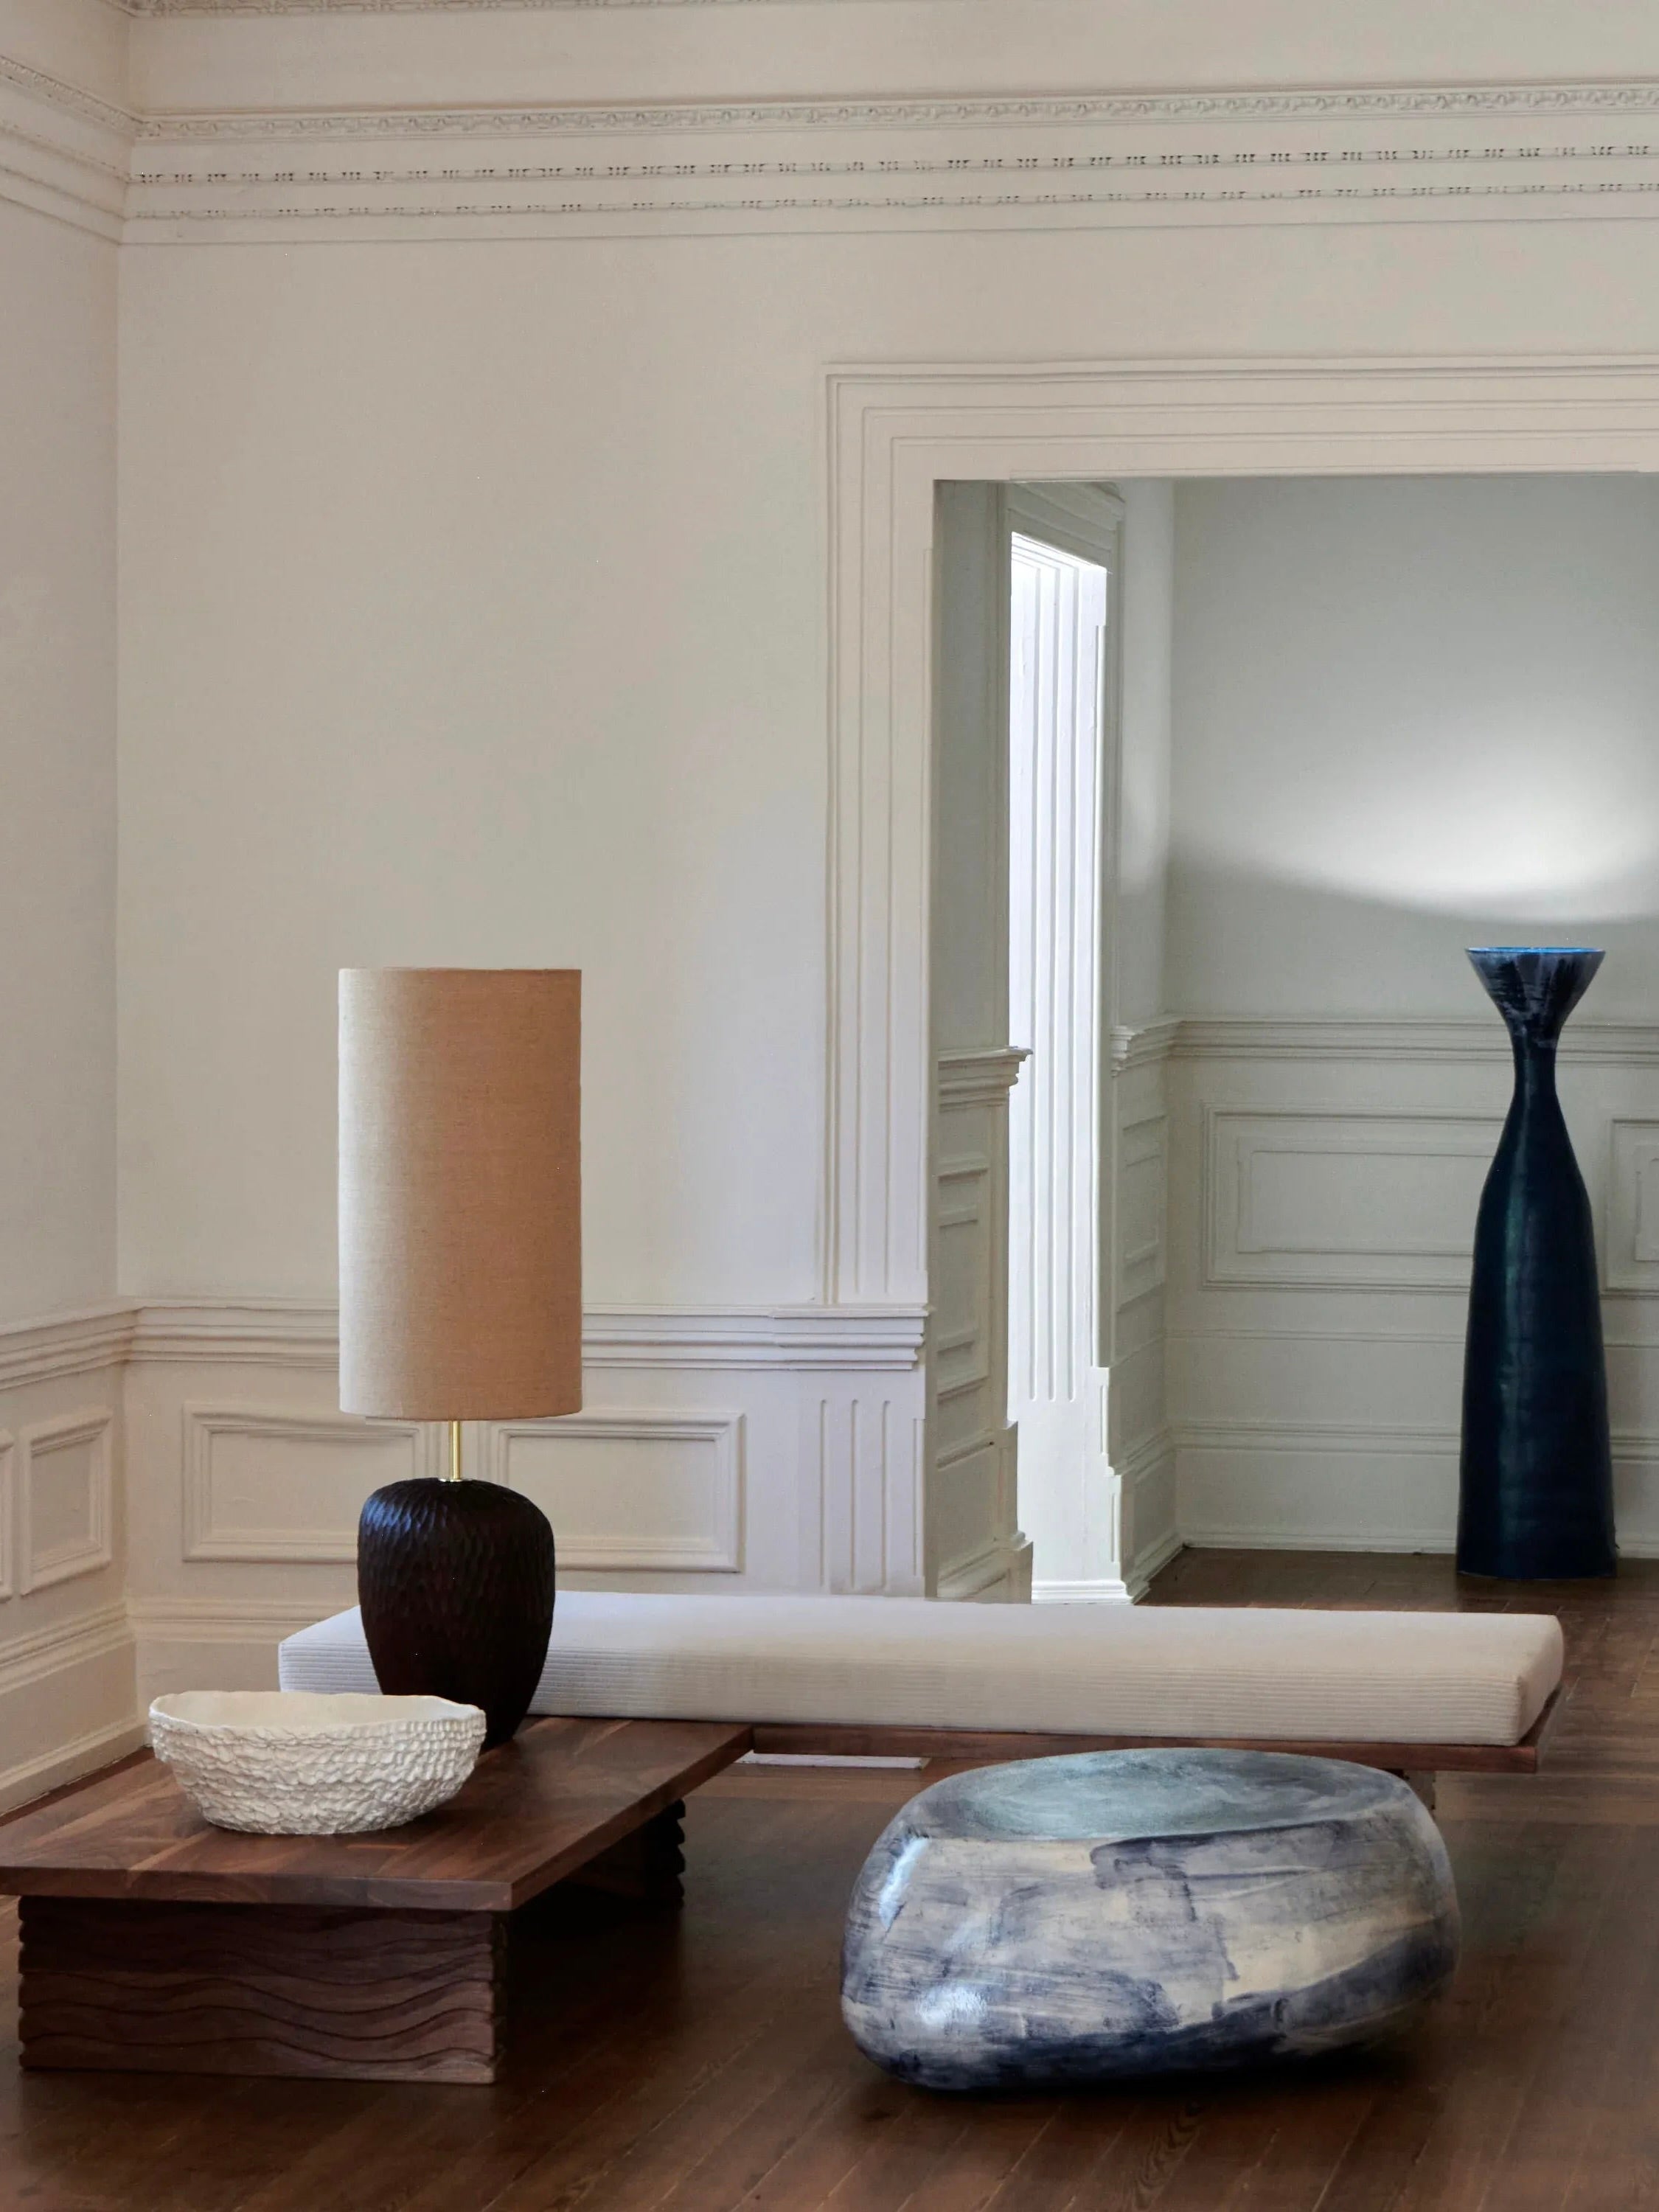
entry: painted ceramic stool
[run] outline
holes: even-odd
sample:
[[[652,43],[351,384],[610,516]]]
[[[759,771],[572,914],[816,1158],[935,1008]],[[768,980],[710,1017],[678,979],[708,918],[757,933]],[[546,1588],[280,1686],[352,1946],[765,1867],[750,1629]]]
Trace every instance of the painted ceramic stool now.
[[[1073,2083],[1319,2052],[1393,2031],[1447,1984],[1456,1963],[1460,1923],[1447,1853],[1430,1814],[1403,1780],[1356,1765],[1279,1753],[1158,1749],[1059,1757],[980,1769],[947,1778],[916,1796],[889,1825],[861,1871],[849,1908],[843,1955],[842,2014],[862,2051],[896,2075],[929,2087],[971,2091]]]

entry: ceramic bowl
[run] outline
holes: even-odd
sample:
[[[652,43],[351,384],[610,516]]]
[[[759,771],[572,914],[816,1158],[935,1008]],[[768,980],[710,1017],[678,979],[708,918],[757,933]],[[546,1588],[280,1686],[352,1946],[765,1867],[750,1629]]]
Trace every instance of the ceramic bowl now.
[[[401,1825],[444,1802],[459,1790],[476,1764],[487,1725],[481,1710],[435,1697],[197,1691],[171,1693],[155,1699],[149,1711],[152,1746],[206,1820],[221,1827],[270,1834],[337,1834],[368,1832]]]

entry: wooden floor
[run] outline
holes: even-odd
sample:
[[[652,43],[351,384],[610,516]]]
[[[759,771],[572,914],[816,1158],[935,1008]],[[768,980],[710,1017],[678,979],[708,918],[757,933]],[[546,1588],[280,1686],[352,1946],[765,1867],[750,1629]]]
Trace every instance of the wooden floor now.
[[[963,2102],[896,2087],[861,2059],[840,2027],[836,1995],[841,1913],[853,1875],[891,1808],[920,1785],[916,1774],[741,1770],[705,1788],[689,1806],[687,1907],[679,1920],[629,1917],[599,1902],[562,1902],[527,1951],[516,2052],[506,2080],[490,2089],[21,2074],[0,2057],[0,2207],[6,2212],[721,2212],[837,2207],[839,2212],[1615,2212],[1659,2205],[1659,1564],[1630,1564],[1614,1585],[1457,1586],[1446,1562],[1420,1559],[1186,1553],[1158,1581],[1155,1601],[1504,1607],[1559,1611],[1567,1632],[1571,1693],[1547,1777],[1448,1779],[1440,1804],[1466,1918],[1465,1954],[1454,1990],[1430,2021],[1395,2047],[1302,2071],[1067,2098]]]

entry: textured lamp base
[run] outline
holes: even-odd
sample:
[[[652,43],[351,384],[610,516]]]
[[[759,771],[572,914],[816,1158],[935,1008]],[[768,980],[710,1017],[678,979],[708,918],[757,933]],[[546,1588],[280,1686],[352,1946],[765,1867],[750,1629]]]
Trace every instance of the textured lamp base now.
[[[555,1602],[555,1547],[549,1521],[528,1498],[497,1483],[419,1479],[392,1484],[372,1494],[362,1509],[358,1534],[358,1589],[365,1636],[381,1691],[389,1695],[429,1694],[479,1706],[487,1717],[486,1748],[509,1739],[524,1718],[544,1663]]]

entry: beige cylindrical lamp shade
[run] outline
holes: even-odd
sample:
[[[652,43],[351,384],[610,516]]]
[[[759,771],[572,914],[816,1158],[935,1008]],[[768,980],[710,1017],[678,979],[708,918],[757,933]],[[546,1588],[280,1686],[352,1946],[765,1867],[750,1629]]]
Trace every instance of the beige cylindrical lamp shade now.
[[[525,1419],[567,1413],[580,1407],[580,972],[572,970],[343,969],[339,999],[340,1401],[343,1410],[369,1416],[437,1420]]]

